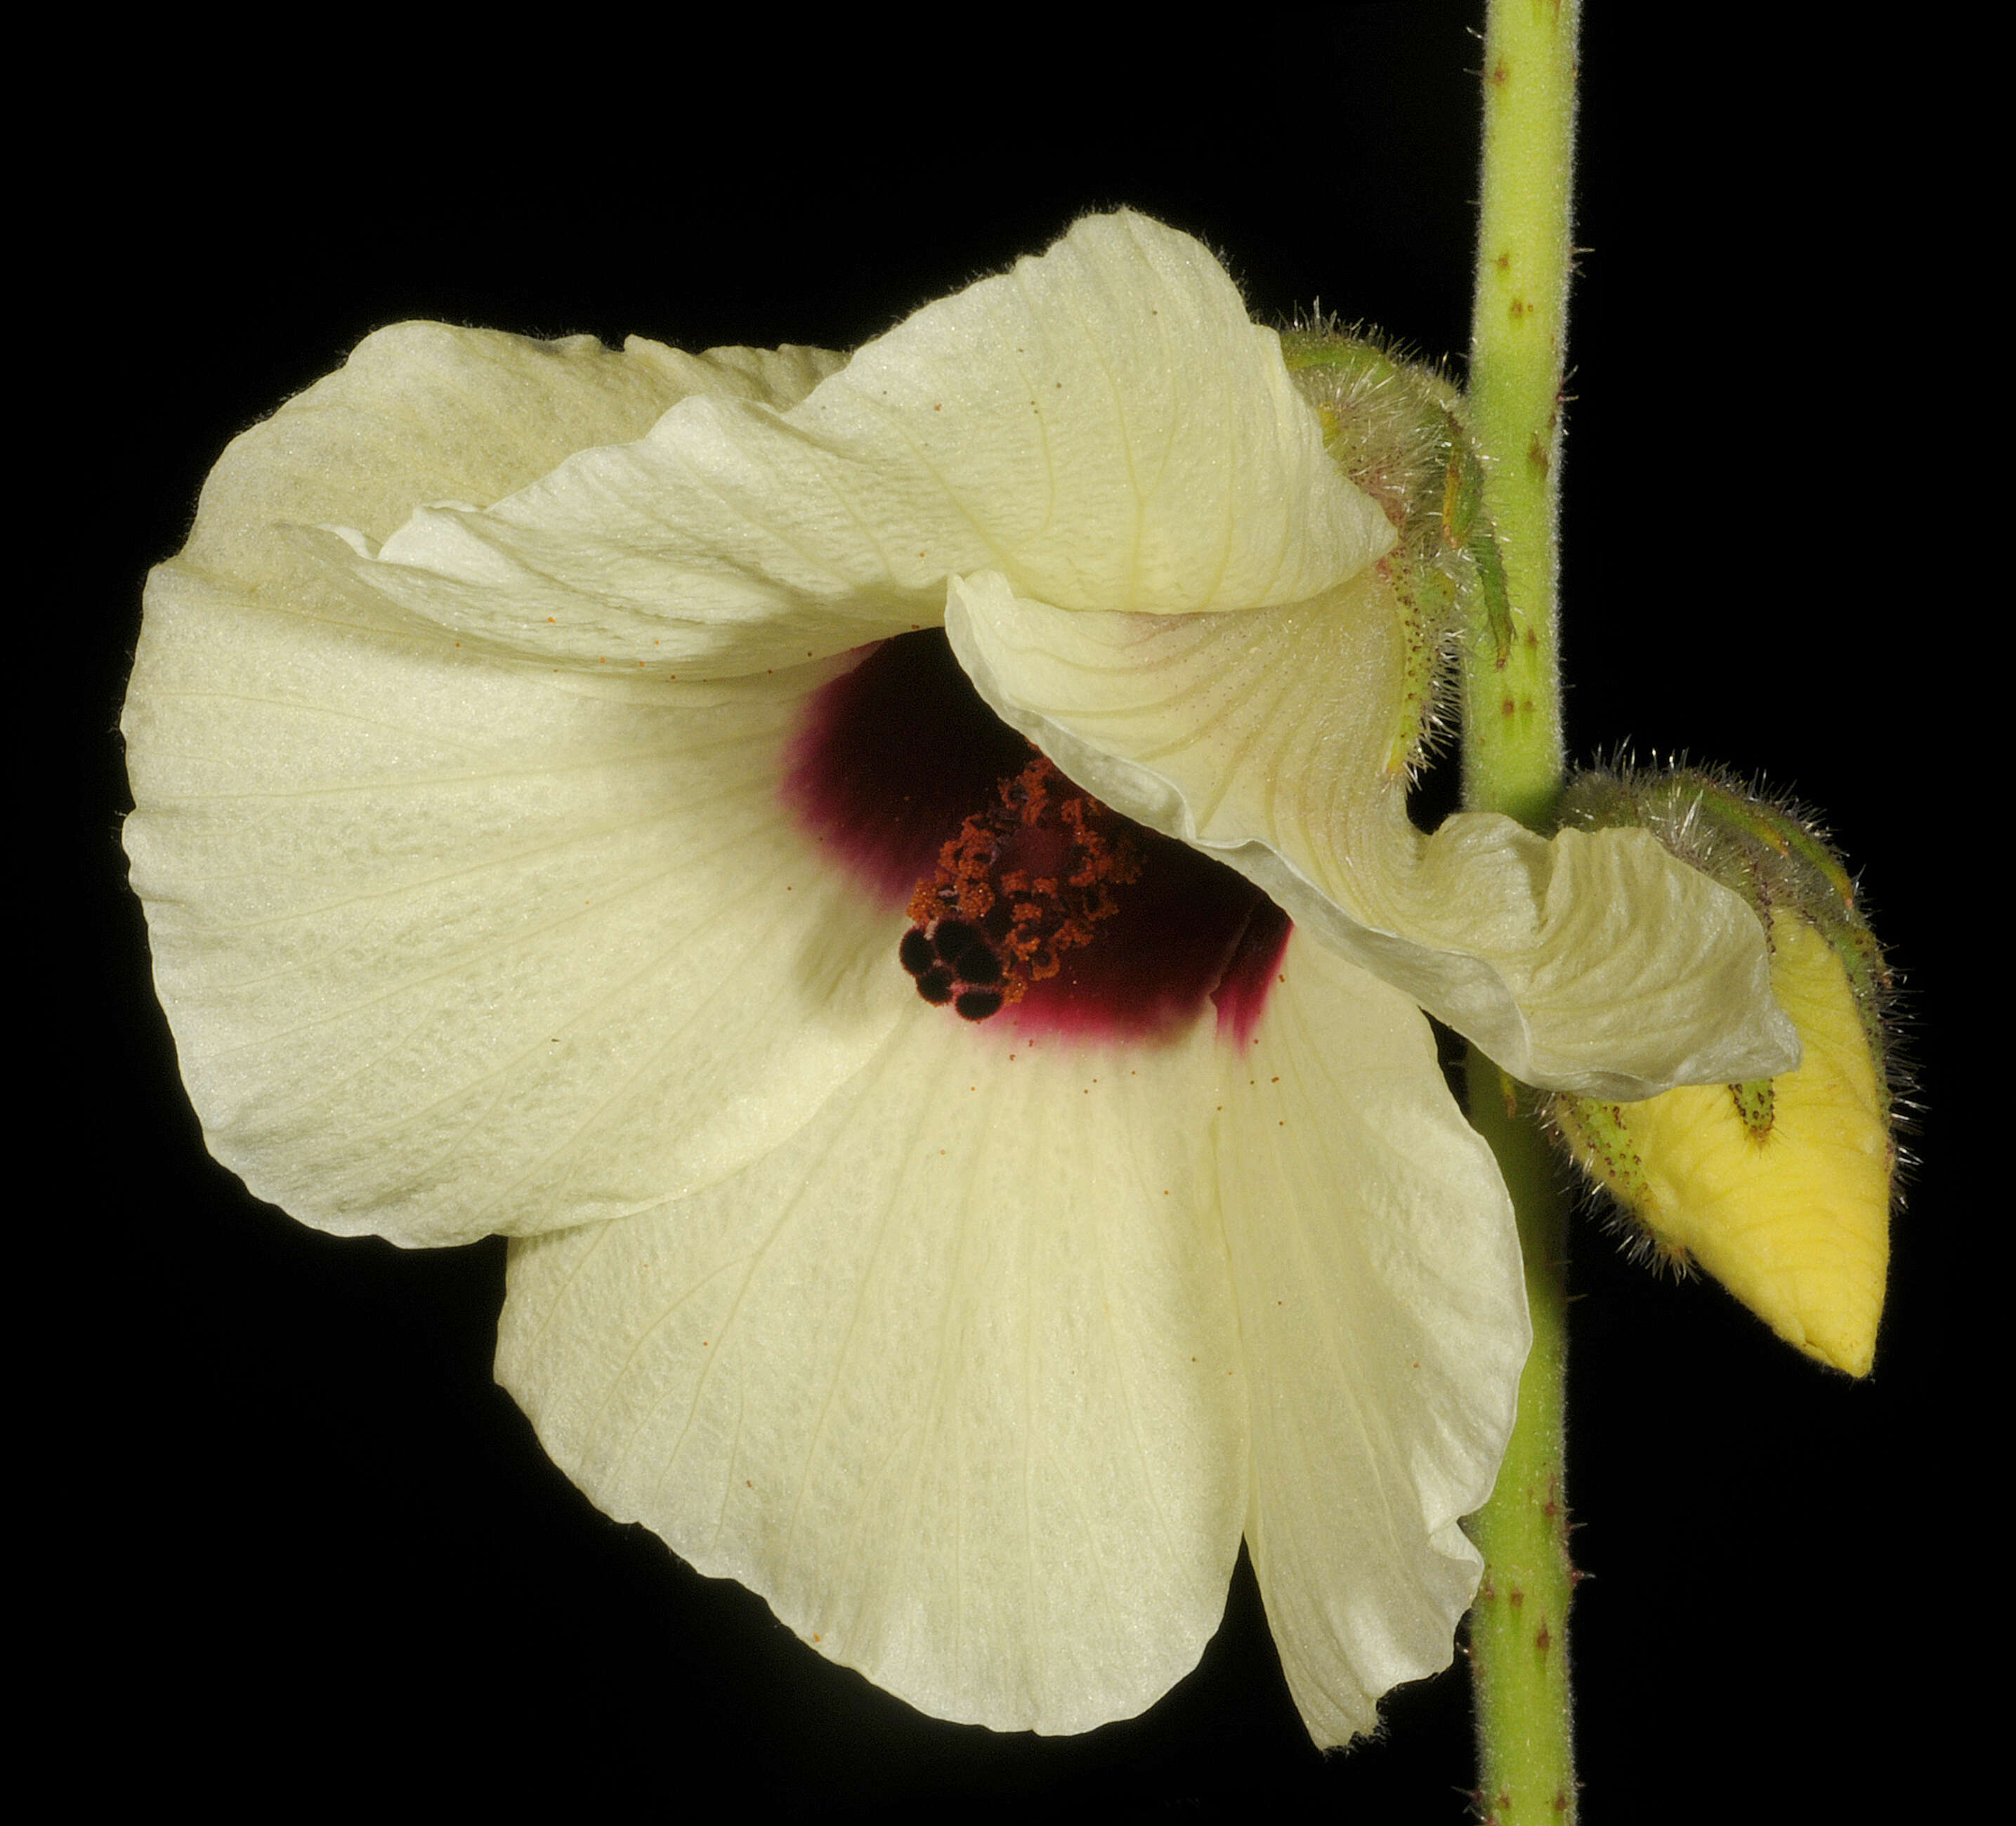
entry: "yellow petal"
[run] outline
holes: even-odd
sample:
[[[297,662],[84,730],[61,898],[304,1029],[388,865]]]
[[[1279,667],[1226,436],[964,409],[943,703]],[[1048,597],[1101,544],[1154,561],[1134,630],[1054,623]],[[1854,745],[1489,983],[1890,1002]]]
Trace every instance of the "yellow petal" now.
[[[1773,990],[1800,1030],[1805,1051],[1799,1069],[1769,1080],[1768,1095],[1748,1085],[1683,1088],[1643,1102],[1568,1109],[1562,1122],[1578,1156],[1665,1248],[1696,1260],[1787,1342],[1821,1361],[1859,1376],[1870,1369],[1887,1278],[1888,1215],[1894,1162],[1882,1086],[1845,969],[1823,936],[1796,915],[1781,911],[1772,918]],[[1752,1092],[1750,1120],[1744,1117],[1744,1093]]]

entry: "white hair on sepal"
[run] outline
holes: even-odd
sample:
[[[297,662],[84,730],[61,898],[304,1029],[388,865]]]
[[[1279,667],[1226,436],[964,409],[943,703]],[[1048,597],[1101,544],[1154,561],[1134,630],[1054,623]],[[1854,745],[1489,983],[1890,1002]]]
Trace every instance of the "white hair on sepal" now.
[[[1413,350],[1365,324],[1343,325],[1337,315],[1322,312],[1319,300],[1307,316],[1298,312],[1280,332],[1283,357],[1299,392],[1319,415],[1327,450],[1353,484],[1377,503],[1399,537],[1381,563],[1391,577],[1392,602],[1407,631],[1406,697],[1390,764],[1413,782],[1454,740],[1460,642],[1467,627],[1485,624],[1505,650],[1510,627],[1496,530],[1482,503],[1485,462],[1463,421],[1462,394],[1444,364],[1423,361]]]

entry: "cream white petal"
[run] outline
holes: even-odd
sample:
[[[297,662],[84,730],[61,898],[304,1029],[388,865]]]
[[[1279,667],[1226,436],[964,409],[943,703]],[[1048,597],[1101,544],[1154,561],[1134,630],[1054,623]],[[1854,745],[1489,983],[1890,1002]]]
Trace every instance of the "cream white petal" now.
[[[1242,1451],[1246,1400],[1206,1138],[1216,1069],[1208,1021],[1173,1045],[1124,1052],[1026,1044],[1004,1016],[974,1027],[916,1002],[881,1056],[797,1136],[727,1184],[622,1222],[513,1243],[497,1369],[560,1466],[611,1515],[646,1522],[704,1573],[734,1576],[757,1591],[805,1641],[936,1716],[1067,1733],[1139,1712],[1191,1668],[1220,1620],[1247,1499]]]
[[[378,541],[393,533],[423,504],[445,499],[490,502],[520,489],[582,448],[640,437],[677,402],[697,393],[789,408],[843,361],[823,350],[720,348],[697,357],[633,336],[620,354],[585,336],[553,342],[433,323],[409,322],[373,333],[337,369],[232,442],[206,480],[192,534],[178,561],[215,578],[311,597],[327,613],[342,613],[345,599],[329,572],[340,548],[312,533],[333,522]]]
[[[1081,221],[1049,253],[916,313],[783,412],[716,397],[686,400],[635,443],[582,451],[509,500],[423,510],[358,569],[374,589],[459,632],[579,665],[673,653],[683,671],[722,676],[824,654],[939,620],[949,573],[997,568],[1028,592],[1068,608],[1192,612],[1298,600],[1357,570],[1391,545],[1391,527],[1323,455],[1317,419],[1291,388],[1274,332],[1250,324],[1236,288],[1200,243],[1143,217],[1125,214]]]
[[[946,629],[962,665],[988,704],[1082,785],[1130,817],[1218,856],[1260,885],[1305,929],[1473,1039],[1525,1082],[1611,1098],[1640,1098],[1679,1082],[1726,1082],[1770,1076],[1797,1062],[1797,1034],[1770,997],[1762,928],[1741,900],[1672,857],[1644,832],[1568,832],[1547,841],[1498,815],[1457,814],[1425,836],[1407,820],[1405,776],[1391,755],[1406,640],[1376,567],[1315,599],[1230,616],[1072,614],[1022,595],[995,572],[953,581]]]
[[[1512,1422],[1529,1334],[1512,1209],[1489,1148],[1461,1117],[1443,1082],[1427,1024],[1405,997],[1297,933],[1251,1040],[1226,1062],[1217,1151],[1219,1184],[1237,1294],[1251,1417],[1251,1508],[1245,1533],[1291,1690],[1315,1741],[1327,1747],[1374,1727],[1379,1695],[1449,1663],[1454,1626],[1474,1594],[1481,1562],[1457,1522],[1487,1499]]]
[[[430,1245],[605,1218],[722,1177],[774,1142],[873,1051],[902,1005],[892,930],[801,835],[777,793],[799,700],[830,667],[719,686],[636,686],[445,660],[391,634],[339,631],[259,612],[181,572],[157,578],[127,722],[136,810],[125,831],[135,886],[147,904],[157,986],[211,1149],[255,1192],[318,1227]]]
[[[481,662],[434,630],[360,622],[322,565],[263,516],[354,509],[390,474],[404,488],[537,469],[550,437],[593,435],[650,412],[687,358],[417,329],[376,337],[347,368],[233,446],[208,491],[189,554],[154,573],[124,723],[136,809],[125,830],[135,888],[147,904],[157,985],[211,1150],[258,1192],[318,1226],[429,1243],[600,1219],[729,1174],[793,1128],[878,1047],[902,1003],[887,959],[894,935],[836,880],[777,798],[797,705],[831,665],[719,686]],[[758,386],[771,357],[728,360],[724,384]],[[621,380],[625,361],[657,379]],[[532,446],[511,458],[514,426]]]

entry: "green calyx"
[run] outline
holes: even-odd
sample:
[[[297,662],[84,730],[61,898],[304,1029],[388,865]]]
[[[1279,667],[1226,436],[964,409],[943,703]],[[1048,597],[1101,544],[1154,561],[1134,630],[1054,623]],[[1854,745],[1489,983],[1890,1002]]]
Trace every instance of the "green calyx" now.
[[[1317,324],[1283,331],[1281,349],[1292,379],[1319,417],[1327,449],[1352,482],[1377,502],[1399,534],[1395,547],[1381,561],[1406,633],[1408,693],[1395,749],[1399,764],[1411,769],[1441,728],[1439,709],[1454,667],[1455,644],[1466,627],[1474,627],[1501,669],[1514,642],[1513,620],[1496,534],[1484,505],[1485,467],[1463,419],[1460,391],[1437,368],[1405,359],[1374,336]]]

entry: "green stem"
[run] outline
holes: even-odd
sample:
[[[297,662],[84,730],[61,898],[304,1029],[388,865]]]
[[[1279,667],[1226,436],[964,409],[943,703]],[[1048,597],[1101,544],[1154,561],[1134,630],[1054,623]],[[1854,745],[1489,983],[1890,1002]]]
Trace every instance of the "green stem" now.
[[[1496,1154],[1517,1213],[1534,1343],[1521,1379],[1517,1422],[1490,1501],[1468,1523],[1486,1565],[1469,1630],[1480,1765],[1480,1815],[1510,1826],[1528,1821],[1573,1821],[1577,1812],[1567,1637],[1568,1612],[1576,1576],[1568,1555],[1563,1425],[1566,1349],[1566,1213],[1557,1167],[1531,1111],[1516,1107],[1514,1085],[1474,1046],[1469,1051],[1470,1117]]]
[[[1539,824],[1550,811],[1563,775],[1555,618],[1561,383],[1571,247],[1569,233],[1579,0],[1490,0],[1484,59],[1485,124],[1482,188],[1467,419],[1489,465],[1485,495],[1503,559],[1510,627],[1481,615],[1467,637],[1463,664],[1464,803]],[[1471,1630],[1480,1763],[1480,1813],[1491,1822],[1572,1821],[1578,1813],[1565,1626],[1575,1576],[1568,1558],[1563,1440],[1566,1322],[1564,1200],[1543,1136],[1497,1066],[1471,1049],[1471,1116],[1498,1156],[1517,1215],[1535,1339],[1521,1382],[1517,1421],[1491,1501],[1470,1523],[1486,1565]]]
[[[1570,257],[1570,203],[1579,0],[1490,0],[1484,58],[1485,151],[1467,417],[1490,465],[1485,489],[1502,556],[1512,616],[1510,642],[1502,645],[1481,626],[1473,632],[1464,656],[1464,801],[1474,808],[1503,811],[1535,824],[1546,818],[1560,783],[1562,760],[1554,623],[1561,383]]]

